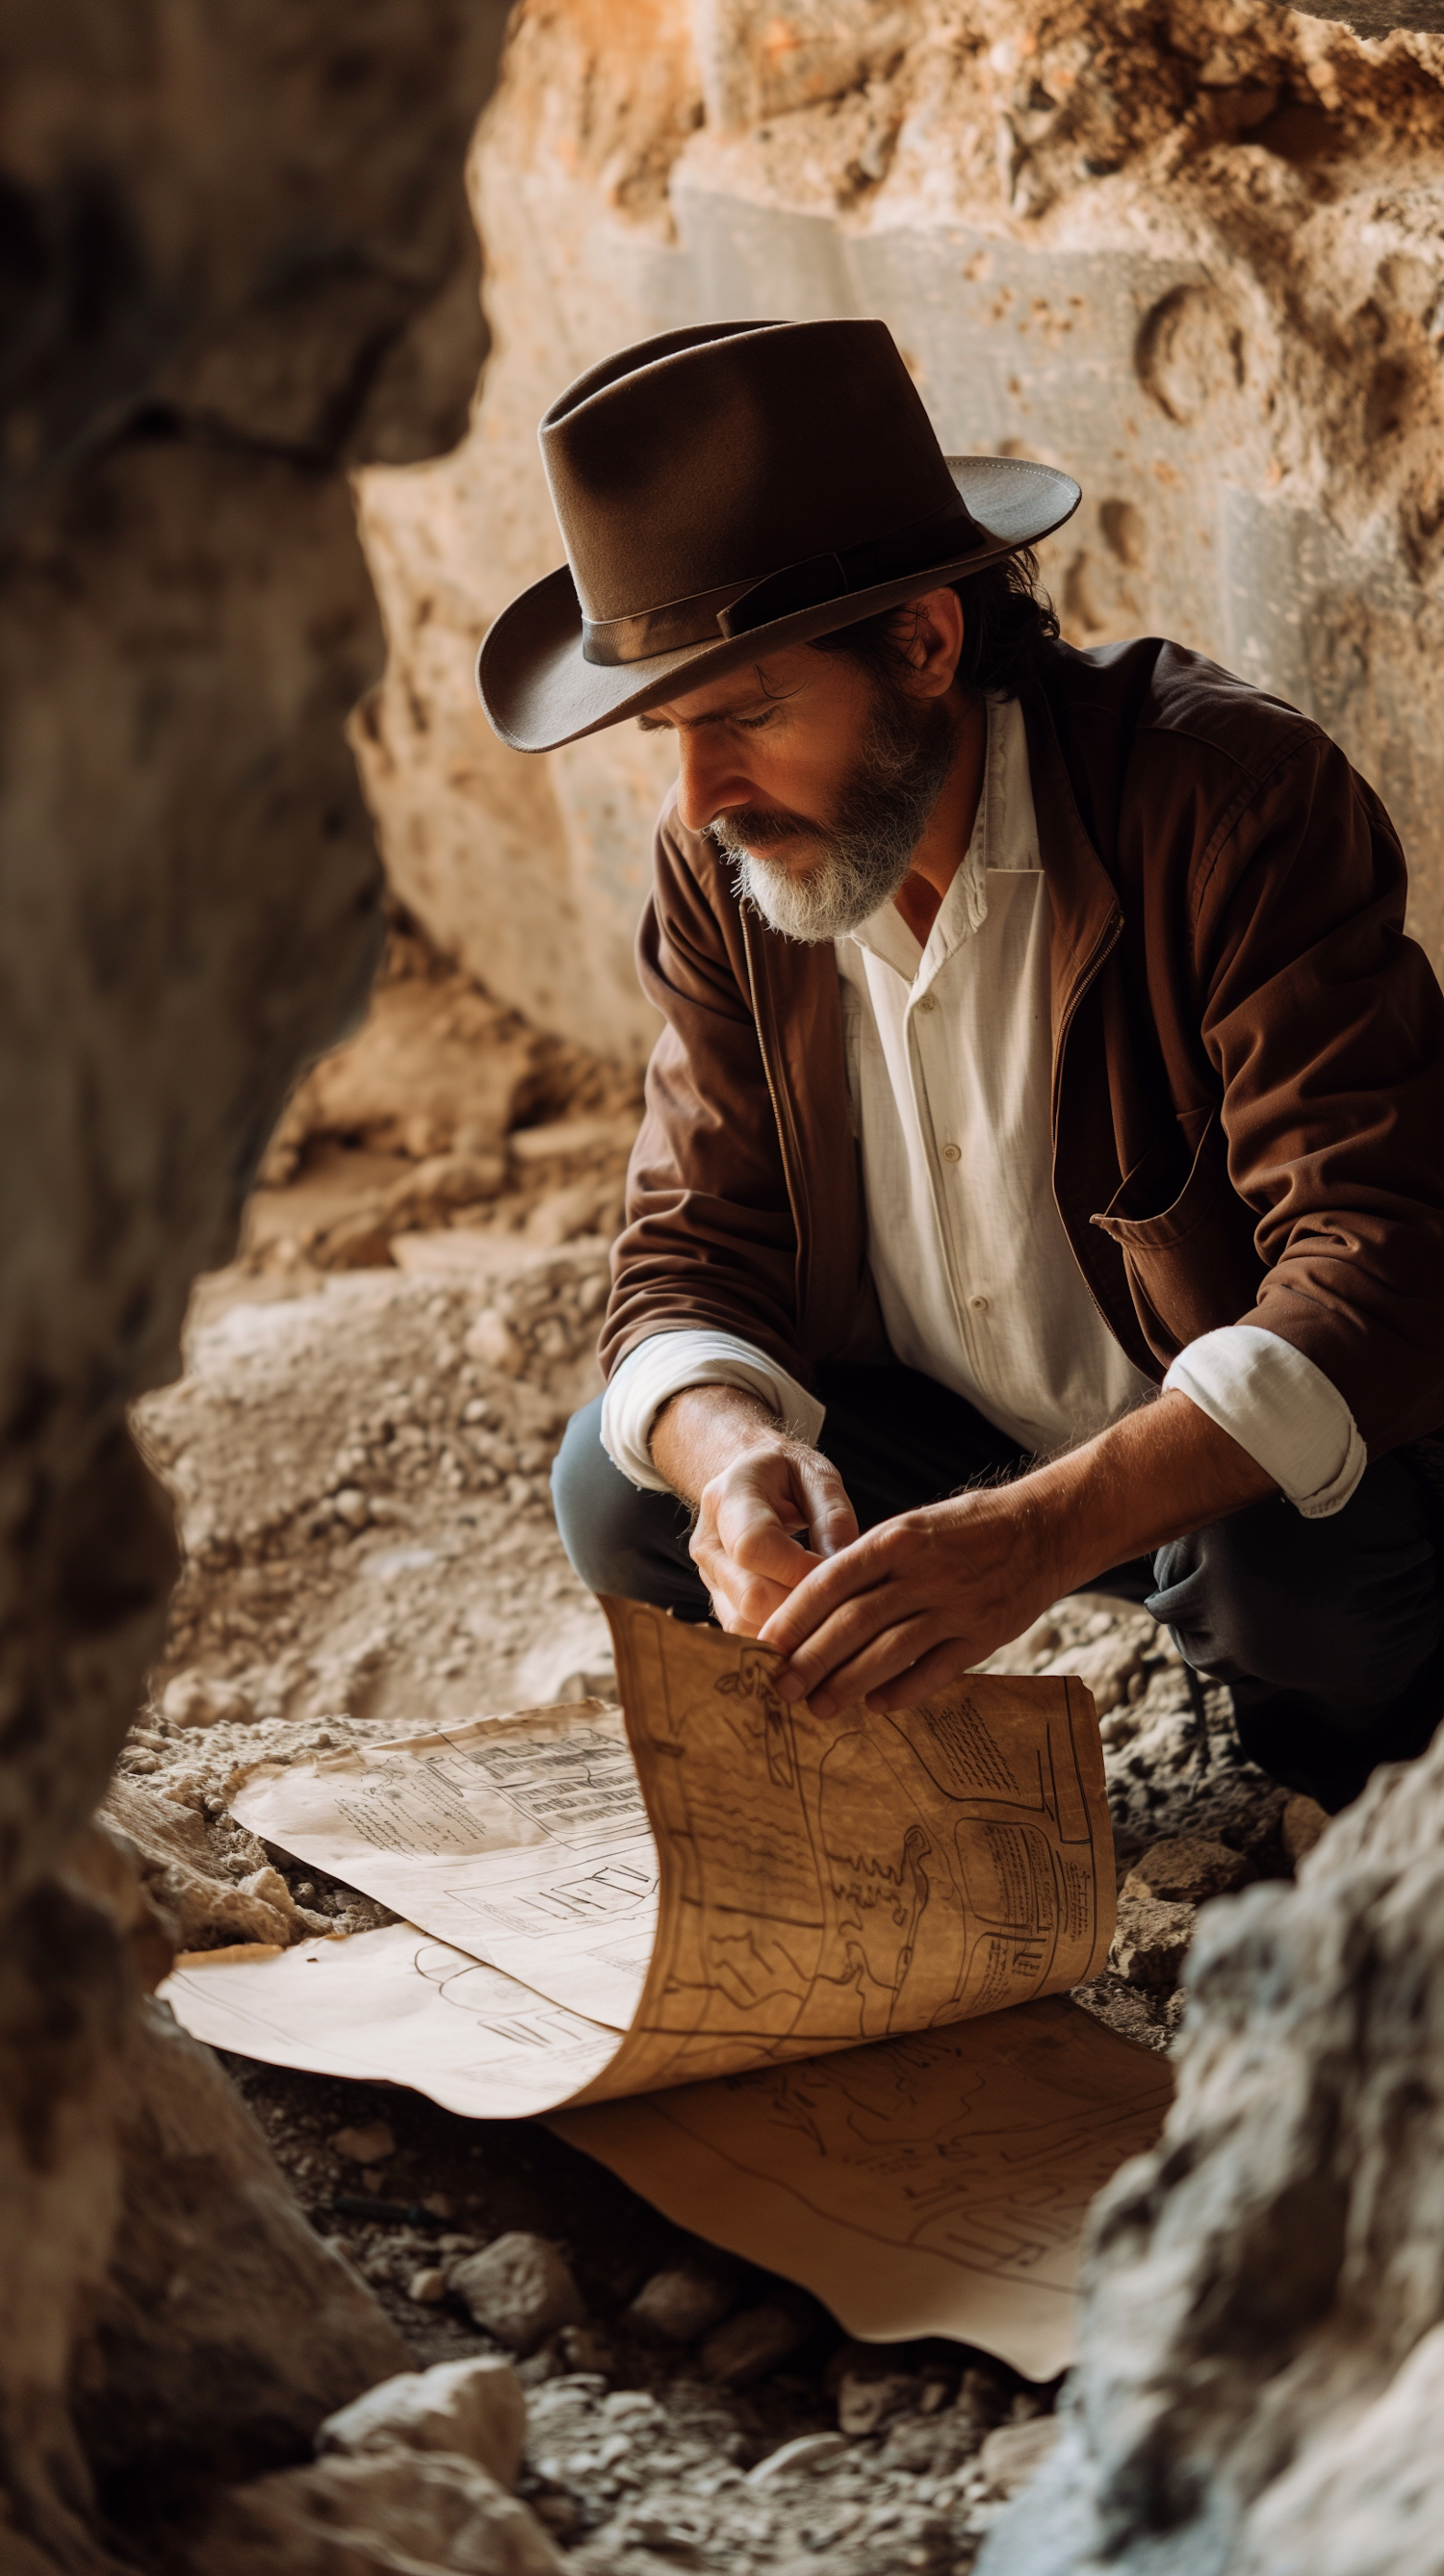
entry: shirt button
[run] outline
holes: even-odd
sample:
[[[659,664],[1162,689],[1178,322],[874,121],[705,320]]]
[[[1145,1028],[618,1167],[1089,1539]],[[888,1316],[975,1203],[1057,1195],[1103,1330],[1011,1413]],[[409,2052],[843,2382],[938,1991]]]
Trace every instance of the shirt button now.
[[[979,1295],[972,1298],[970,1302],[973,1309],[980,1312],[987,1312],[989,1305],[989,1300],[984,1296]]]
[[[936,1011],[938,1005],[933,995],[929,993],[920,998],[917,1007],[919,1011],[930,1013]]]
[[[961,1158],[961,1150],[955,1143],[947,1143],[941,1149],[942,1159],[951,1163],[957,1163]]]

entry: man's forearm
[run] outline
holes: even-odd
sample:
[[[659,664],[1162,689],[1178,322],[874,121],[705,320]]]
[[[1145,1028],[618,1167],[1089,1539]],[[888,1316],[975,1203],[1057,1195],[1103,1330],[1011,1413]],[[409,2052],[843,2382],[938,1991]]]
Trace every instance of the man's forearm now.
[[[653,1463],[674,1493],[695,1509],[707,1484],[738,1456],[773,1434],[779,1441],[785,1436],[779,1419],[759,1397],[726,1384],[705,1384],[682,1389],[660,1409],[650,1433],[650,1451]]]
[[[1277,1484],[1238,1443],[1182,1394],[1174,1392],[1142,1406],[1080,1448],[1032,1472],[1017,1490],[1056,1564],[1056,1597],[1086,1585],[1093,1577],[1278,1492]]]

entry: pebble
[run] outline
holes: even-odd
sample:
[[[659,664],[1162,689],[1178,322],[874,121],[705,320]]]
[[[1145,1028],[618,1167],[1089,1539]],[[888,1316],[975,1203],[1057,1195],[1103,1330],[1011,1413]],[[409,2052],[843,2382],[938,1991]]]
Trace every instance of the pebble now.
[[[837,2389],[838,2422],[842,2434],[856,2438],[871,2434],[909,2402],[915,2385],[910,2377],[894,2373],[866,2375],[851,2370],[845,2373]]]
[[[735,2293],[722,2278],[693,2267],[675,2266],[654,2274],[636,2295],[626,2313],[626,2323],[637,2333],[671,2344],[684,2345],[696,2341],[720,2323],[734,2303]]]
[[[800,2349],[812,2332],[812,2319],[775,2299],[738,2313],[719,2325],[704,2341],[698,2358],[705,2377],[729,2388],[742,2388],[773,2371]]]
[[[344,2159],[364,2166],[379,2165],[394,2155],[396,2148],[394,2134],[383,2119],[368,2124],[345,2127],[333,2134],[328,2142],[332,2151]]]
[[[692,2507],[680,2505],[671,2509],[646,2508],[632,2515],[627,2524],[627,2537],[634,2545],[688,2561],[694,2561],[712,2530],[710,2519]]]
[[[1051,2453],[1059,2433],[1059,2419],[1055,2416],[1041,2416],[1025,2422],[1008,2423],[997,2428],[986,2437],[979,2454],[978,2469],[991,2496],[1007,2498],[1032,2477]]]
[[[412,2273],[407,2284],[407,2297],[415,2303],[422,2305],[438,2305],[445,2299],[447,2288],[446,2270],[438,2266],[426,2266]]]
[[[837,2460],[849,2447],[842,2432],[821,2432],[799,2436],[784,2444],[747,2472],[746,2483],[752,2487],[771,2485],[796,2474],[813,2474]]]
[[[566,2262],[549,2241],[522,2231],[511,2231],[495,2240],[486,2250],[454,2265],[449,2286],[462,2298],[476,2324],[518,2353],[529,2354],[563,2327],[585,2323],[585,2307]]]

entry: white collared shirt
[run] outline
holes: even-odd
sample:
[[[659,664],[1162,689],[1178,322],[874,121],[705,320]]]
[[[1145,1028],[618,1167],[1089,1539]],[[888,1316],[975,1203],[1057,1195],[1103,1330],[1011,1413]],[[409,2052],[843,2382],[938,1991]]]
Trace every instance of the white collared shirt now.
[[[872,1275],[894,1355],[962,1395],[1022,1449],[1044,1455],[1094,1435],[1154,1392],[1105,1325],[1071,1251],[1051,1188],[1050,901],[1038,847],[1024,720],[1018,702],[989,699],[985,775],[972,841],[923,946],[891,902],[836,945],[851,1103],[861,1157]],[[1191,1343],[1166,1375],[1259,1462],[1306,1515],[1323,1516],[1343,1506],[1362,1472],[1366,1455],[1345,1400],[1310,1359],[1263,1327],[1231,1325]],[[614,1372],[603,1408],[602,1438],[615,1463],[638,1485],[665,1491],[647,1445],[658,1410],[682,1386],[718,1381],[749,1388],[810,1442],[820,1434],[825,1408],[767,1355],[740,1337],[680,1324],[651,1334]]]

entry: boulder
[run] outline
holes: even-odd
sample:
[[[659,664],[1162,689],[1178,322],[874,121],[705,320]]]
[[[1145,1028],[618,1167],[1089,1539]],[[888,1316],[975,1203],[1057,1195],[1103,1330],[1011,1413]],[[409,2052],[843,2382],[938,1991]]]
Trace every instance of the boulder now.
[[[1438,2559],[1444,2390],[1444,2085],[1444,1734],[1419,1763],[1383,1770],[1302,1862],[1297,1884],[1264,1883],[1201,1913],[1188,1967],[1177,2099],[1158,2149],[1126,2166],[1094,2206],[1083,2286],[1080,2359],[1057,2452],[985,2544],[979,2576],[1230,2576],[1419,2576]]]

